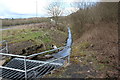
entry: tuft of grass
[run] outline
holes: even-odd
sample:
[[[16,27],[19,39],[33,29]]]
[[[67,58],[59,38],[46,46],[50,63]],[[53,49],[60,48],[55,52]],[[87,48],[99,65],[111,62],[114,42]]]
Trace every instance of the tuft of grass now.
[[[105,68],[107,66],[101,63],[99,63],[99,61],[97,59],[97,53],[93,51],[89,51],[87,48],[91,45],[90,44],[89,42],[83,42],[78,44],[73,45],[72,49],[73,51],[71,55],[71,61],[73,61],[73,62],[78,64],[81,63],[81,65],[88,65],[92,64],[92,67],[93,65],[96,70],[101,70]]]
[[[80,45],[81,50],[82,49],[85,49],[89,47],[90,45],[90,43],[88,42],[82,42]]]
[[[95,67],[96,70],[104,70],[106,67],[106,65],[101,63],[97,63],[97,65]]]

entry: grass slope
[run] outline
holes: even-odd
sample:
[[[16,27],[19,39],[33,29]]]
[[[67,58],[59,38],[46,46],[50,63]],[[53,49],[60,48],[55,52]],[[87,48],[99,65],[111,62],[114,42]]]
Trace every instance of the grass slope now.
[[[55,25],[50,24],[50,25],[51,25],[50,27],[46,27],[46,26],[49,25],[49,24],[42,23],[44,24],[37,24],[37,26],[33,25],[35,26],[30,26],[34,24],[32,24],[28,26],[29,25],[24,26],[26,25],[20,25],[14,28],[7,30],[2,31],[2,34],[1,32],[0,37],[1,35],[3,40],[7,40],[9,43],[9,52],[12,53],[17,54],[21,53],[22,49],[24,49],[28,47],[32,47],[36,45],[39,46],[42,44],[46,50],[49,49],[51,49],[51,45],[54,44],[58,46],[56,47],[64,46],[66,38],[67,38],[67,32],[65,32],[58,30],[57,29],[53,27]],[[41,28],[39,27],[43,26],[43,28]]]
[[[98,23],[100,24],[92,25],[90,24],[86,26],[85,25],[86,29],[82,36],[78,39],[74,41],[72,48],[71,59],[70,57],[71,62],[69,66],[55,71],[56,72],[51,75],[46,75],[46,77],[51,78],[51,77],[53,78],[57,77],[58,78],[67,78],[65,77],[72,78],[117,78],[118,76],[118,71],[117,69],[118,65],[117,43],[118,36],[117,35],[117,24],[115,23]],[[59,71],[59,74],[55,74],[58,73]]]

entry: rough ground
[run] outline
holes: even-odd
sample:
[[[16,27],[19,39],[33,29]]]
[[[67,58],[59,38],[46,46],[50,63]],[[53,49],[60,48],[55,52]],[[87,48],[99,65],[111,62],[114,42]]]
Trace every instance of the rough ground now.
[[[8,29],[10,30],[6,30],[2,32],[2,36],[4,36],[1,38],[8,40],[9,42],[9,53],[16,54],[21,54],[22,49],[23,49],[35,46],[36,45],[36,46],[40,46],[42,44],[45,46],[51,46],[53,44],[60,46],[64,45],[65,40],[67,37],[67,32],[60,31],[55,28],[55,25],[54,25],[50,23],[35,23],[37,24],[32,24],[22,25],[14,26],[14,28],[12,27]],[[38,36],[34,37],[35,36],[33,35],[33,39],[32,36],[32,35],[27,34],[26,32],[33,33],[41,32],[42,33],[36,34],[34,35],[39,35],[40,34],[40,36]],[[49,42],[43,39],[45,39],[48,38],[53,41],[49,41]],[[28,36],[23,36],[25,35],[26,35],[26,34],[30,36],[31,38],[25,38]],[[35,44],[35,40],[38,40],[36,41],[39,43]],[[18,38],[20,38],[22,40],[24,41],[19,41],[19,39]],[[27,29],[30,29],[28,32]],[[18,35],[21,34],[22,34],[22,35]],[[15,37],[19,37],[17,38]],[[46,49],[48,49],[47,47]]]
[[[99,24],[92,25],[88,24],[86,25],[86,29],[87,29],[79,39],[74,41],[72,51],[71,57],[71,61],[70,65],[65,68],[57,70],[56,72],[51,75],[51,74],[45,76],[50,78],[53,77],[58,77],[67,78],[65,77],[72,78],[112,78],[116,79],[119,75],[118,68],[118,37],[117,30],[118,32],[118,27],[116,23],[101,23]]]
[[[86,27],[86,29],[82,36],[78,39],[73,42],[73,44],[71,56],[71,62],[67,67],[63,67],[59,69],[52,72],[51,73],[53,74],[49,74],[43,77],[46,78],[110,78],[110,77],[114,78],[118,77],[118,59],[118,43],[117,24],[115,23],[100,23],[98,24],[86,24],[85,29]],[[10,53],[21,53],[21,51],[20,50],[32,45],[33,43],[30,41],[24,41],[26,42],[11,44],[11,45]],[[56,46],[58,44],[63,44],[65,40],[65,37],[62,36],[58,33],[57,35],[54,31],[49,35],[53,36],[53,40],[56,42]],[[51,29],[53,29],[52,27]],[[32,29],[32,26],[31,27]],[[40,29],[40,26],[39,27]],[[58,37],[59,36],[61,37]]]
[[[41,52],[46,50],[53,49],[51,45],[55,44],[56,46],[57,44],[57,47],[63,46],[65,43],[65,41],[67,37],[67,32],[61,31],[56,29],[54,25],[49,23],[36,23],[38,24],[33,24],[23,25],[15,26],[15,27],[8,30],[4,30],[2,33],[3,39],[8,40],[9,43],[8,44],[9,47],[8,48],[10,54],[28,55]],[[10,59],[11,58],[6,58],[7,63]],[[24,35],[29,35],[27,36]],[[3,52],[5,52],[4,50]],[[29,33],[31,34],[28,34]]]

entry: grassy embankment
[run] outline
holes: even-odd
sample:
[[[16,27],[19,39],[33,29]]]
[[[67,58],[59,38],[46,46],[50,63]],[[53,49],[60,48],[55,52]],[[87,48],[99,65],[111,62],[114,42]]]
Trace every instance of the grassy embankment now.
[[[78,75],[77,77],[85,78],[108,78],[112,77],[114,78],[118,76],[117,69],[118,65],[117,64],[117,57],[118,59],[117,52],[117,38],[118,40],[117,33],[117,15],[116,3],[99,3],[95,6],[93,6],[90,8],[80,9],[80,10],[66,17],[63,21],[66,21],[71,27],[73,35],[73,38],[74,42],[72,47],[71,62],[70,66],[69,66],[65,68],[61,68],[60,70],[55,70],[57,71],[57,75],[56,73],[45,77],[57,77],[61,78],[68,77],[76,77]],[[51,42],[51,36],[53,37],[55,34],[51,29],[50,31],[52,32],[49,32],[49,30],[44,30],[47,31],[50,38],[46,40],[48,41],[47,44],[50,40]],[[56,38],[52,39],[55,40],[58,39],[57,43],[58,45],[60,41],[58,41],[64,38],[60,37],[59,40],[58,38],[58,35],[56,34]],[[33,41],[36,37],[39,37],[36,35],[40,34],[39,31],[38,33],[34,33],[35,35],[35,37],[33,37]],[[24,35],[21,35],[20,39],[24,41]],[[27,34],[28,33],[33,34],[33,32],[28,32],[32,30],[28,30]],[[13,37],[9,38],[6,37],[6,39],[11,40],[12,38]],[[27,37],[28,39],[25,38],[25,40],[29,40],[31,38]],[[53,33],[52,36],[50,33]],[[86,66],[88,67],[86,70]],[[110,7],[111,9],[111,10],[109,9]],[[93,14],[94,12],[94,16]],[[41,33],[42,35],[42,32]]]
[[[49,23],[44,23],[42,24],[43,25],[39,24],[37,26],[33,24],[29,25],[29,26],[27,25],[23,26],[25,25],[20,25],[15,28],[7,30],[2,31],[2,33],[0,35],[1,36],[3,40],[7,40],[8,41],[9,49],[9,53],[13,54],[28,55],[36,53],[47,50],[52,49],[51,45],[53,44],[57,45],[57,47],[63,46],[65,45],[65,41],[67,37],[67,32],[61,31],[53,27],[55,26]],[[12,58],[6,58],[6,62],[7,62]],[[48,26],[51,25],[50,27]],[[47,53],[50,54],[52,53]],[[42,25],[42,29],[41,27]]]
[[[96,5],[88,8],[78,10],[78,11],[66,17],[67,20],[68,18],[68,22],[70,25],[72,30],[73,40],[74,40],[72,48],[71,59],[71,63],[68,67],[58,70],[55,71],[60,73],[46,76],[47,77],[51,77],[66,78],[64,77],[73,78],[96,78],[117,78],[119,74],[118,71],[119,67],[118,66],[118,43],[118,30],[117,25],[118,27],[117,21],[118,23],[117,9],[118,3],[97,3]],[[88,67],[86,70],[86,66]],[[110,7],[111,9],[111,10],[109,9]]]
[[[6,40],[10,43],[16,43],[20,42],[27,41],[31,40],[32,41],[36,44],[49,43],[55,43],[55,37],[56,39],[58,34],[58,39],[60,34],[60,38],[62,36],[66,36],[67,32],[66,33],[58,30],[56,28],[55,30],[49,29],[45,28],[47,29],[36,28],[32,29],[28,27],[25,29],[21,29],[17,28],[19,29],[14,29],[6,30],[2,31],[2,34],[0,36],[2,36],[2,39],[5,40]]]

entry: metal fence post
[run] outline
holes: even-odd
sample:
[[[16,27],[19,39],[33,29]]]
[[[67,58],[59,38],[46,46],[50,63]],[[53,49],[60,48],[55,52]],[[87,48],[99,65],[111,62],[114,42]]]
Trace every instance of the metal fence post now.
[[[34,79],[36,80],[36,71],[33,71],[34,75]]]
[[[6,40],[6,50],[8,54],[8,42]]]
[[[26,57],[24,57],[24,62],[25,74],[25,80],[27,80],[27,75],[26,64]]]

